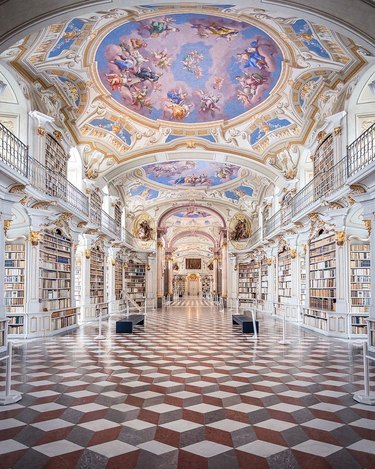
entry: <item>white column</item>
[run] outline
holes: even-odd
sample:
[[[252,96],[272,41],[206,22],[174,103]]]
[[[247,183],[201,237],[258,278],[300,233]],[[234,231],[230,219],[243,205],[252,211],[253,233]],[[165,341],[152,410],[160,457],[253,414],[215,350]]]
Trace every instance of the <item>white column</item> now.
[[[162,306],[162,300],[164,293],[164,287],[163,283],[164,279],[163,275],[164,275],[163,271],[164,257],[164,246],[163,241],[159,238],[157,241],[157,306],[158,308]]]
[[[228,293],[228,244],[227,240],[224,240],[222,247],[222,295],[223,299],[226,304]]]
[[[148,255],[148,259],[146,267],[146,290],[147,306],[152,308],[156,308],[157,288],[157,274],[158,276],[157,267],[157,258],[155,253]]]

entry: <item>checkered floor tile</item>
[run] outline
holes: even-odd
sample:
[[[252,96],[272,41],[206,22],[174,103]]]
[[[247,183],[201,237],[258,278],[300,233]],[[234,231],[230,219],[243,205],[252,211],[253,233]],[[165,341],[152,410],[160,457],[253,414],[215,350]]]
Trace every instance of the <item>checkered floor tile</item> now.
[[[204,300],[178,300],[164,310],[148,312],[145,326],[136,326],[134,334],[115,334],[115,317],[103,325],[106,340],[96,341],[97,326],[86,325],[68,335],[14,344],[13,387],[24,395],[19,403],[0,408],[0,469],[41,468],[160,468],[279,468],[375,468],[375,408],[355,403],[352,395],[363,388],[363,366],[360,346],[311,334],[295,325],[287,324],[287,334],[290,345],[280,345],[281,323],[268,315],[259,315],[260,329],[258,340],[253,339],[231,323],[230,312],[221,312]],[[0,374],[4,378],[4,368],[0,368]]]

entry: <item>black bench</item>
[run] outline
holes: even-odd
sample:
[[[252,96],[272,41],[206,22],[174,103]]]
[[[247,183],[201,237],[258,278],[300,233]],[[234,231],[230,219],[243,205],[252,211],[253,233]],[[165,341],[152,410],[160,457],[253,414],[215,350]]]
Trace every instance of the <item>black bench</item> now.
[[[232,323],[242,325],[242,332],[245,333],[250,333],[254,334],[254,327],[252,317],[244,315],[232,315]],[[259,321],[255,321],[256,323],[256,332],[259,333]]]
[[[123,320],[116,321],[116,333],[132,333],[133,331],[133,325],[138,325],[136,324],[144,325],[144,322],[145,316],[141,314],[134,314],[130,315],[125,319],[121,319]]]

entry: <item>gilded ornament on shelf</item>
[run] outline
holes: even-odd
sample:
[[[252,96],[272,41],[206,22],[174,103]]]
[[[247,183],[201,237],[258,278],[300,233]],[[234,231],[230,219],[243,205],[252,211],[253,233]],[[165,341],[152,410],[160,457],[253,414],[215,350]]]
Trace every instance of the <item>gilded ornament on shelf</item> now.
[[[363,220],[365,226],[367,230],[369,235],[371,234],[372,225],[372,221],[369,219],[365,219],[367,220]]]
[[[56,130],[53,132],[53,136],[57,139],[56,140],[60,141],[62,138],[62,133],[60,131]]]
[[[112,266],[115,266],[115,262],[116,263],[114,258],[111,258],[111,262]]]
[[[85,251],[84,251],[86,259],[90,259],[91,255],[91,250],[89,249],[85,249]]]
[[[297,250],[295,248],[291,248],[293,249],[290,249],[290,255],[292,259],[295,259],[297,256]]]
[[[7,236],[8,231],[12,222],[12,220],[4,220],[3,223],[3,227],[5,236]]]
[[[317,140],[319,144],[327,135],[328,134],[324,131],[320,131],[317,135]]]
[[[41,136],[45,136],[46,131],[45,128],[41,127],[38,127],[37,130],[37,135]]]
[[[32,230],[29,234],[29,239],[30,243],[34,246],[37,246],[39,242],[41,239],[41,233],[40,231]]]
[[[345,231],[340,230],[342,231],[336,231],[336,244],[339,246],[343,246],[345,242]]]
[[[267,258],[267,265],[270,266],[272,265],[273,261],[273,259],[271,258]]]
[[[146,268],[148,272],[149,271],[151,270],[151,267],[148,263]]]
[[[342,129],[339,125],[338,127],[334,128],[334,135],[336,136],[340,136],[342,133]]]

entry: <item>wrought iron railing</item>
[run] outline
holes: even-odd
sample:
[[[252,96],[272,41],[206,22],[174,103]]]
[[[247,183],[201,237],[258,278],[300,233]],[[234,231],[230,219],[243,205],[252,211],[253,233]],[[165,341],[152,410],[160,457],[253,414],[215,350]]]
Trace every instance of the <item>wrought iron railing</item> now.
[[[32,186],[42,192],[50,196],[58,199],[66,203],[73,210],[81,215],[88,216],[89,214],[89,207],[88,198],[77,188],[63,176],[49,169],[36,160],[29,158],[29,179]]]
[[[121,236],[121,229],[117,224],[115,220],[103,210],[102,209],[101,218],[101,226],[115,236],[115,237],[120,238]]]
[[[351,144],[347,148],[347,176],[348,178],[352,176],[368,165],[375,160],[375,123],[370,127],[363,133]]]
[[[7,129],[4,125],[0,124],[0,160],[15,171],[25,177],[28,177],[28,150],[27,146],[14,135],[11,131]]]

